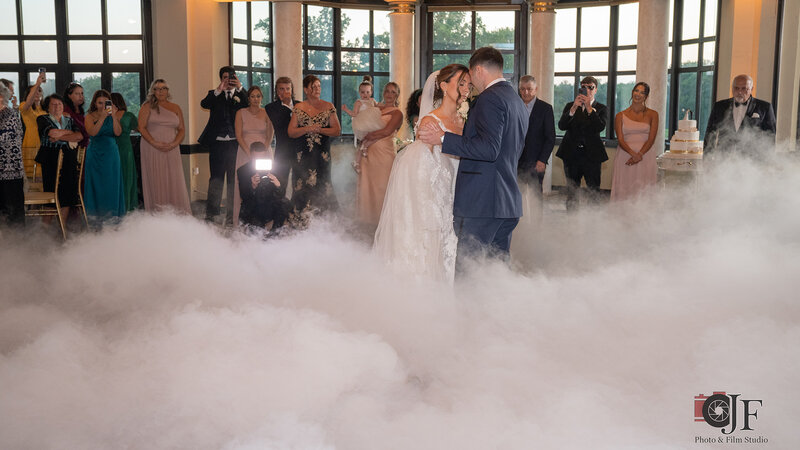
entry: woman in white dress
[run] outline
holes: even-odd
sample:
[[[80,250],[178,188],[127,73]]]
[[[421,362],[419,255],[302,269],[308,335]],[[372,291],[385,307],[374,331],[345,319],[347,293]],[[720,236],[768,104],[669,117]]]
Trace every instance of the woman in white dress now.
[[[393,165],[381,215],[374,242],[374,252],[397,273],[452,283],[454,275],[457,240],[453,227],[453,206],[455,179],[458,163],[457,158],[441,153],[441,145],[431,147],[420,141],[415,141],[399,153]],[[436,122],[445,131],[461,134],[464,120],[456,112],[470,90],[469,68],[459,64],[451,64],[430,75],[424,87],[417,129]]]

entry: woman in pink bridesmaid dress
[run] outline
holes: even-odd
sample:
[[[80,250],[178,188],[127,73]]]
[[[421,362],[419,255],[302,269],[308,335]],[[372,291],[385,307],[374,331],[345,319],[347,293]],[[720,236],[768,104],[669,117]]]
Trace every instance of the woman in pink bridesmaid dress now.
[[[650,151],[655,140],[659,124],[658,112],[646,107],[646,102],[650,89],[647,83],[639,82],[634,86],[631,98],[631,106],[617,114],[615,118],[615,130],[618,140],[618,147],[614,162],[611,197],[612,201],[623,200],[634,197],[648,187],[654,185],[657,181],[656,152]]]
[[[170,101],[169,87],[164,79],[156,79],[151,85],[146,102],[141,107],[138,118],[138,126],[143,138],[140,145],[141,153],[142,191],[145,209],[149,212],[159,211],[169,209],[179,213],[191,214],[190,204],[179,146],[185,134],[184,120],[180,107]]]
[[[274,133],[274,129],[262,105],[263,96],[262,91],[258,86],[251,86],[248,90],[248,107],[237,111],[235,122],[235,131],[237,140],[239,144],[236,163],[237,170],[243,165],[250,162],[250,145],[255,142],[261,142],[267,147],[270,160],[274,158],[274,150],[270,146]],[[233,212],[233,227],[239,226],[239,214],[242,202],[237,181],[235,185]]]

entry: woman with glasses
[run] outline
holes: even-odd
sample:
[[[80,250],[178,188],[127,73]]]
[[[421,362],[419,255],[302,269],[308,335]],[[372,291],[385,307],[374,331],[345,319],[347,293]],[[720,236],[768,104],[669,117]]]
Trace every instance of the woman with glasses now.
[[[170,101],[169,87],[164,79],[156,79],[150,87],[146,101],[141,107],[138,118],[139,129],[142,136],[141,147],[142,191],[145,209],[152,212],[170,209],[180,213],[191,214],[191,210],[179,146],[185,134],[184,120],[180,107]]]
[[[581,81],[579,93],[573,102],[569,103],[565,106],[558,124],[559,130],[566,131],[556,155],[563,160],[565,174],[567,182],[566,197],[566,204],[568,212],[574,210],[577,205],[576,191],[584,179],[592,195],[591,200],[596,199],[599,189],[601,178],[601,164],[608,159],[604,144],[600,134],[605,130],[608,117],[608,108],[595,100],[598,83],[594,77],[588,76]]]

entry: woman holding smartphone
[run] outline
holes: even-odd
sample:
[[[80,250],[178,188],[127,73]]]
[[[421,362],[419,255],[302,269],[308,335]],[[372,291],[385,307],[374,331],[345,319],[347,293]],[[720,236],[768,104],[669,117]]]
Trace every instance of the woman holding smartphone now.
[[[102,89],[95,92],[85,122],[87,133],[91,136],[85,159],[84,199],[87,213],[92,219],[96,226],[101,225],[103,221],[110,221],[115,222],[127,212],[124,198],[119,151],[115,138],[121,134],[122,129],[116,107],[112,103],[110,93]]]

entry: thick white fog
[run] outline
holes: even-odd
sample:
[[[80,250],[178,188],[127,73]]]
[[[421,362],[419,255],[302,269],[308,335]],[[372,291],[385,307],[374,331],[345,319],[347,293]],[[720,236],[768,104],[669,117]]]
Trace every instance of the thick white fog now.
[[[513,270],[487,262],[454,288],[395,279],[341,223],[318,223],[303,233],[265,241],[241,236],[225,237],[191,217],[132,215],[117,229],[80,237],[63,246],[3,235],[0,264],[0,448],[42,448],[407,449],[704,448],[694,438],[723,436],[718,429],[694,421],[694,396],[721,390],[764,401],[749,431],[736,431],[735,436],[766,437],[768,448],[797,448],[800,406],[800,164],[786,161],[764,168],[734,163],[706,176],[698,187],[660,189],[632,203],[587,207],[573,216],[551,210],[540,223],[524,221],[515,232]]]

